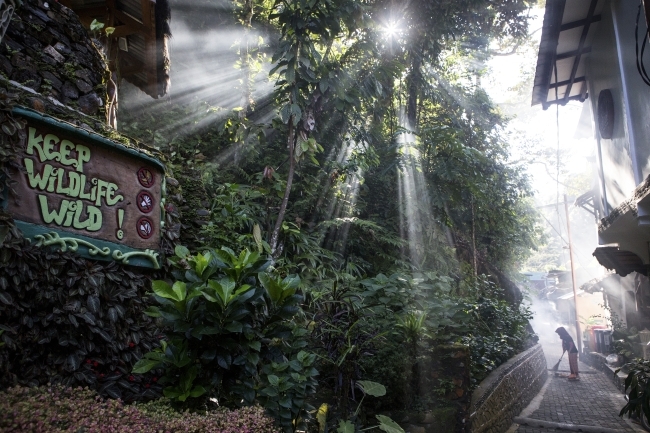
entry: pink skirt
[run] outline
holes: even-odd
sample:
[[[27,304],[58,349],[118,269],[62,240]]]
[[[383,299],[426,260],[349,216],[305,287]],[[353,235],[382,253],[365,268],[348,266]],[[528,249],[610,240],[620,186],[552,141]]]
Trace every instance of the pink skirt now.
[[[571,374],[579,375],[578,364],[578,353],[569,353],[568,356]]]

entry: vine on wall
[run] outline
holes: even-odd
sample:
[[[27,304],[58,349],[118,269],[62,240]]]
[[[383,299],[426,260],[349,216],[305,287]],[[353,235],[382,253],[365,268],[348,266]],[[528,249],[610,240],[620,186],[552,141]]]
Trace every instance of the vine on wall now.
[[[86,260],[71,252],[52,247],[42,247],[24,237],[14,224],[11,216],[0,207],[0,332],[0,388],[16,385],[42,385],[50,382],[73,386],[88,386],[103,395],[128,401],[155,398],[162,392],[155,372],[144,375],[131,374],[133,366],[141,356],[156,347],[161,336],[153,319],[145,315],[151,277],[164,278],[165,269],[156,274],[113,262]],[[34,100],[38,101],[44,112],[66,120],[74,124],[89,120],[71,110],[60,113],[53,112],[52,108],[61,111],[46,100],[15,88],[0,86],[0,196],[7,200],[20,200],[11,188],[22,169],[18,159],[25,147],[25,122],[11,114],[15,105],[34,107]],[[172,252],[180,237],[181,215],[178,203],[183,203],[182,191],[177,181],[167,176],[164,226],[162,231],[161,248],[163,254]],[[138,143],[109,130],[102,132],[110,138],[149,154],[154,153]]]

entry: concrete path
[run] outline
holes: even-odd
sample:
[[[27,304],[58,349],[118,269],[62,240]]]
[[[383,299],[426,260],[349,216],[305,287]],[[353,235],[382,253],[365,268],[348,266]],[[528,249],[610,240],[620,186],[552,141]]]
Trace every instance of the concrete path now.
[[[558,377],[549,371],[549,377],[542,390],[526,409],[517,418],[507,433],[543,433],[561,431],[580,431],[590,433],[600,433],[645,432],[640,425],[634,424],[629,420],[618,416],[619,411],[626,404],[623,395],[606,375],[580,362],[581,380],[577,382],[570,382],[564,377]],[[557,341],[541,341],[549,368],[555,365],[561,355],[561,344],[558,336]],[[566,353],[559,368],[561,375],[568,375],[569,366]]]

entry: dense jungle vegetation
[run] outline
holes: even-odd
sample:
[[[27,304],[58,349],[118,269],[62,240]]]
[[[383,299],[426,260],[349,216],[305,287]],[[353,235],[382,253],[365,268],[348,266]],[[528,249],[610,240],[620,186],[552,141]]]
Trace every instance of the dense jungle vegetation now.
[[[480,86],[486,60],[497,52],[509,50],[527,37],[530,0],[415,0],[408,2],[381,0],[236,0],[232,2],[197,0],[190,5],[172,4],[172,9],[200,28],[223,26],[242,35],[221,67],[232,68],[239,78],[234,107],[206,97],[129,101],[129,91],[122,91],[118,127],[121,132],[159,148],[168,158],[170,191],[179,193],[180,206],[167,205],[167,214],[181,217],[181,223],[168,226],[166,236],[177,245],[168,258],[169,271],[153,282],[151,304],[146,311],[163,334],[160,346],[145,348],[126,386],[160,387],[173,405],[197,409],[216,401],[222,406],[233,407],[259,403],[288,431],[327,424],[330,431],[353,432],[378,422],[382,431],[401,431],[383,412],[422,411],[453,405],[458,382],[431,374],[431,362],[440,347],[468,346],[472,389],[496,367],[534,342],[521,292],[514,283],[518,266],[535,246],[539,235],[528,182],[521,167],[510,161],[504,131],[507,121]],[[93,369],[92,361],[78,368]]]
[[[229,110],[208,99],[185,102],[166,101],[155,106],[131,104],[120,111],[120,127],[125,133],[156,144],[169,156],[184,196],[182,242],[186,247],[175,260],[192,274],[177,274],[177,284],[199,284],[204,281],[215,288],[221,313],[221,324],[235,321],[236,353],[249,359],[236,367],[241,381],[232,378],[234,360],[216,354],[219,367],[194,371],[189,375],[230,402],[264,400],[288,423],[302,414],[304,396],[312,386],[332,394],[340,417],[351,416],[355,381],[374,380],[389,387],[380,407],[424,408],[449,392],[443,383],[425,391],[417,368],[436,345],[455,342],[470,344],[474,383],[529,342],[521,294],[512,282],[517,266],[535,245],[537,233],[529,198],[532,193],[521,168],[510,163],[503,133],[506,122],[479,84],[486,60],[496,48],[513,46],[526,37],[529,1],[416,1],[405,4],[385,1],[309,0],[268,2],[245,0],[226,5],[213,17],[184,10],[199,27],[219,22],[241,31],[240,44],[233,47],[233,66],[239,74],[239,107]],[[189,357],[213,356],[224,348],[213,348],[201,354],[204,338],[187,337],[189,326],[215,326],[207,312],[196,312],[198,319],[181,318],[182,307],[163,302],[159,312]],[[280,392],[294,403],[277,406],[276,376],[297,387],[289,372],[300,374],[303,389]],[[254,302],[248,284],[268,289],[267,303]],[[303,366],[287,370],[258,360],[258,356]],[[255,88],[267,72],[274,86],[267,95]],[[241,305],[252,304],[259,314],[255,318],[236,315]],[[252,342],[285,341],[261,350],[248,346]],[[221,265],[203,274],[204,262],[215,258]],[[269,277],[245,280],[266,265]],[[156,294],[172,300],[174,295],[167,286]],[[243,273],[222,274],[229,266]],[[191,118],[195,125],[173,126]],[[242,339],[240,326],[251,333]],[[401,347],[410,346],[406,358]]]

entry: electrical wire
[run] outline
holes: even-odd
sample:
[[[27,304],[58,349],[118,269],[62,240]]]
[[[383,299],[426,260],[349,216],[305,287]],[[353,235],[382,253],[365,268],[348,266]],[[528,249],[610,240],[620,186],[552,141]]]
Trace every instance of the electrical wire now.
[[[556,140],[557,142],[556,159],[556,209],[559,215],[559,184],[560,162],[560,141],[559,118],[558,84],[558,80],[557,61],[554,65],[555,81],[555,91],[556,113]]]
[[[643,41],[640,53],[639,52],[639,24],[642,7],[642,1],[639,3],[636,21],[635,34],[635,42],[636,64],[639,74],[646,85],[650,86],[650,77],[647,72],[644,65],[643,58],[648,38],[648,35],[644,35]]]
[[[559,116],[559,107],[558,84],[558,78],[557,61],[554,65],[555,83],[555,92],[556,114],[556,139],[557,143],[556,158],[556,211],[558,222],[558,233],[561,239],[568,244],[564,239],[561,232],[562,224],[562,220],[559,208],[559,195],[560,183],[559,179],[560,171],[560,139]],[[562,257],[563,261],[566,261],[566,251],[562,248]]]
[[[563,242],[567,245],[568,245],[568,241],[564,239],[563,235],[559,232],[551,222],[551,221],[544,216],[542,212],[538,213],[540,214],[553,230],[554,231],[555,231]]]

